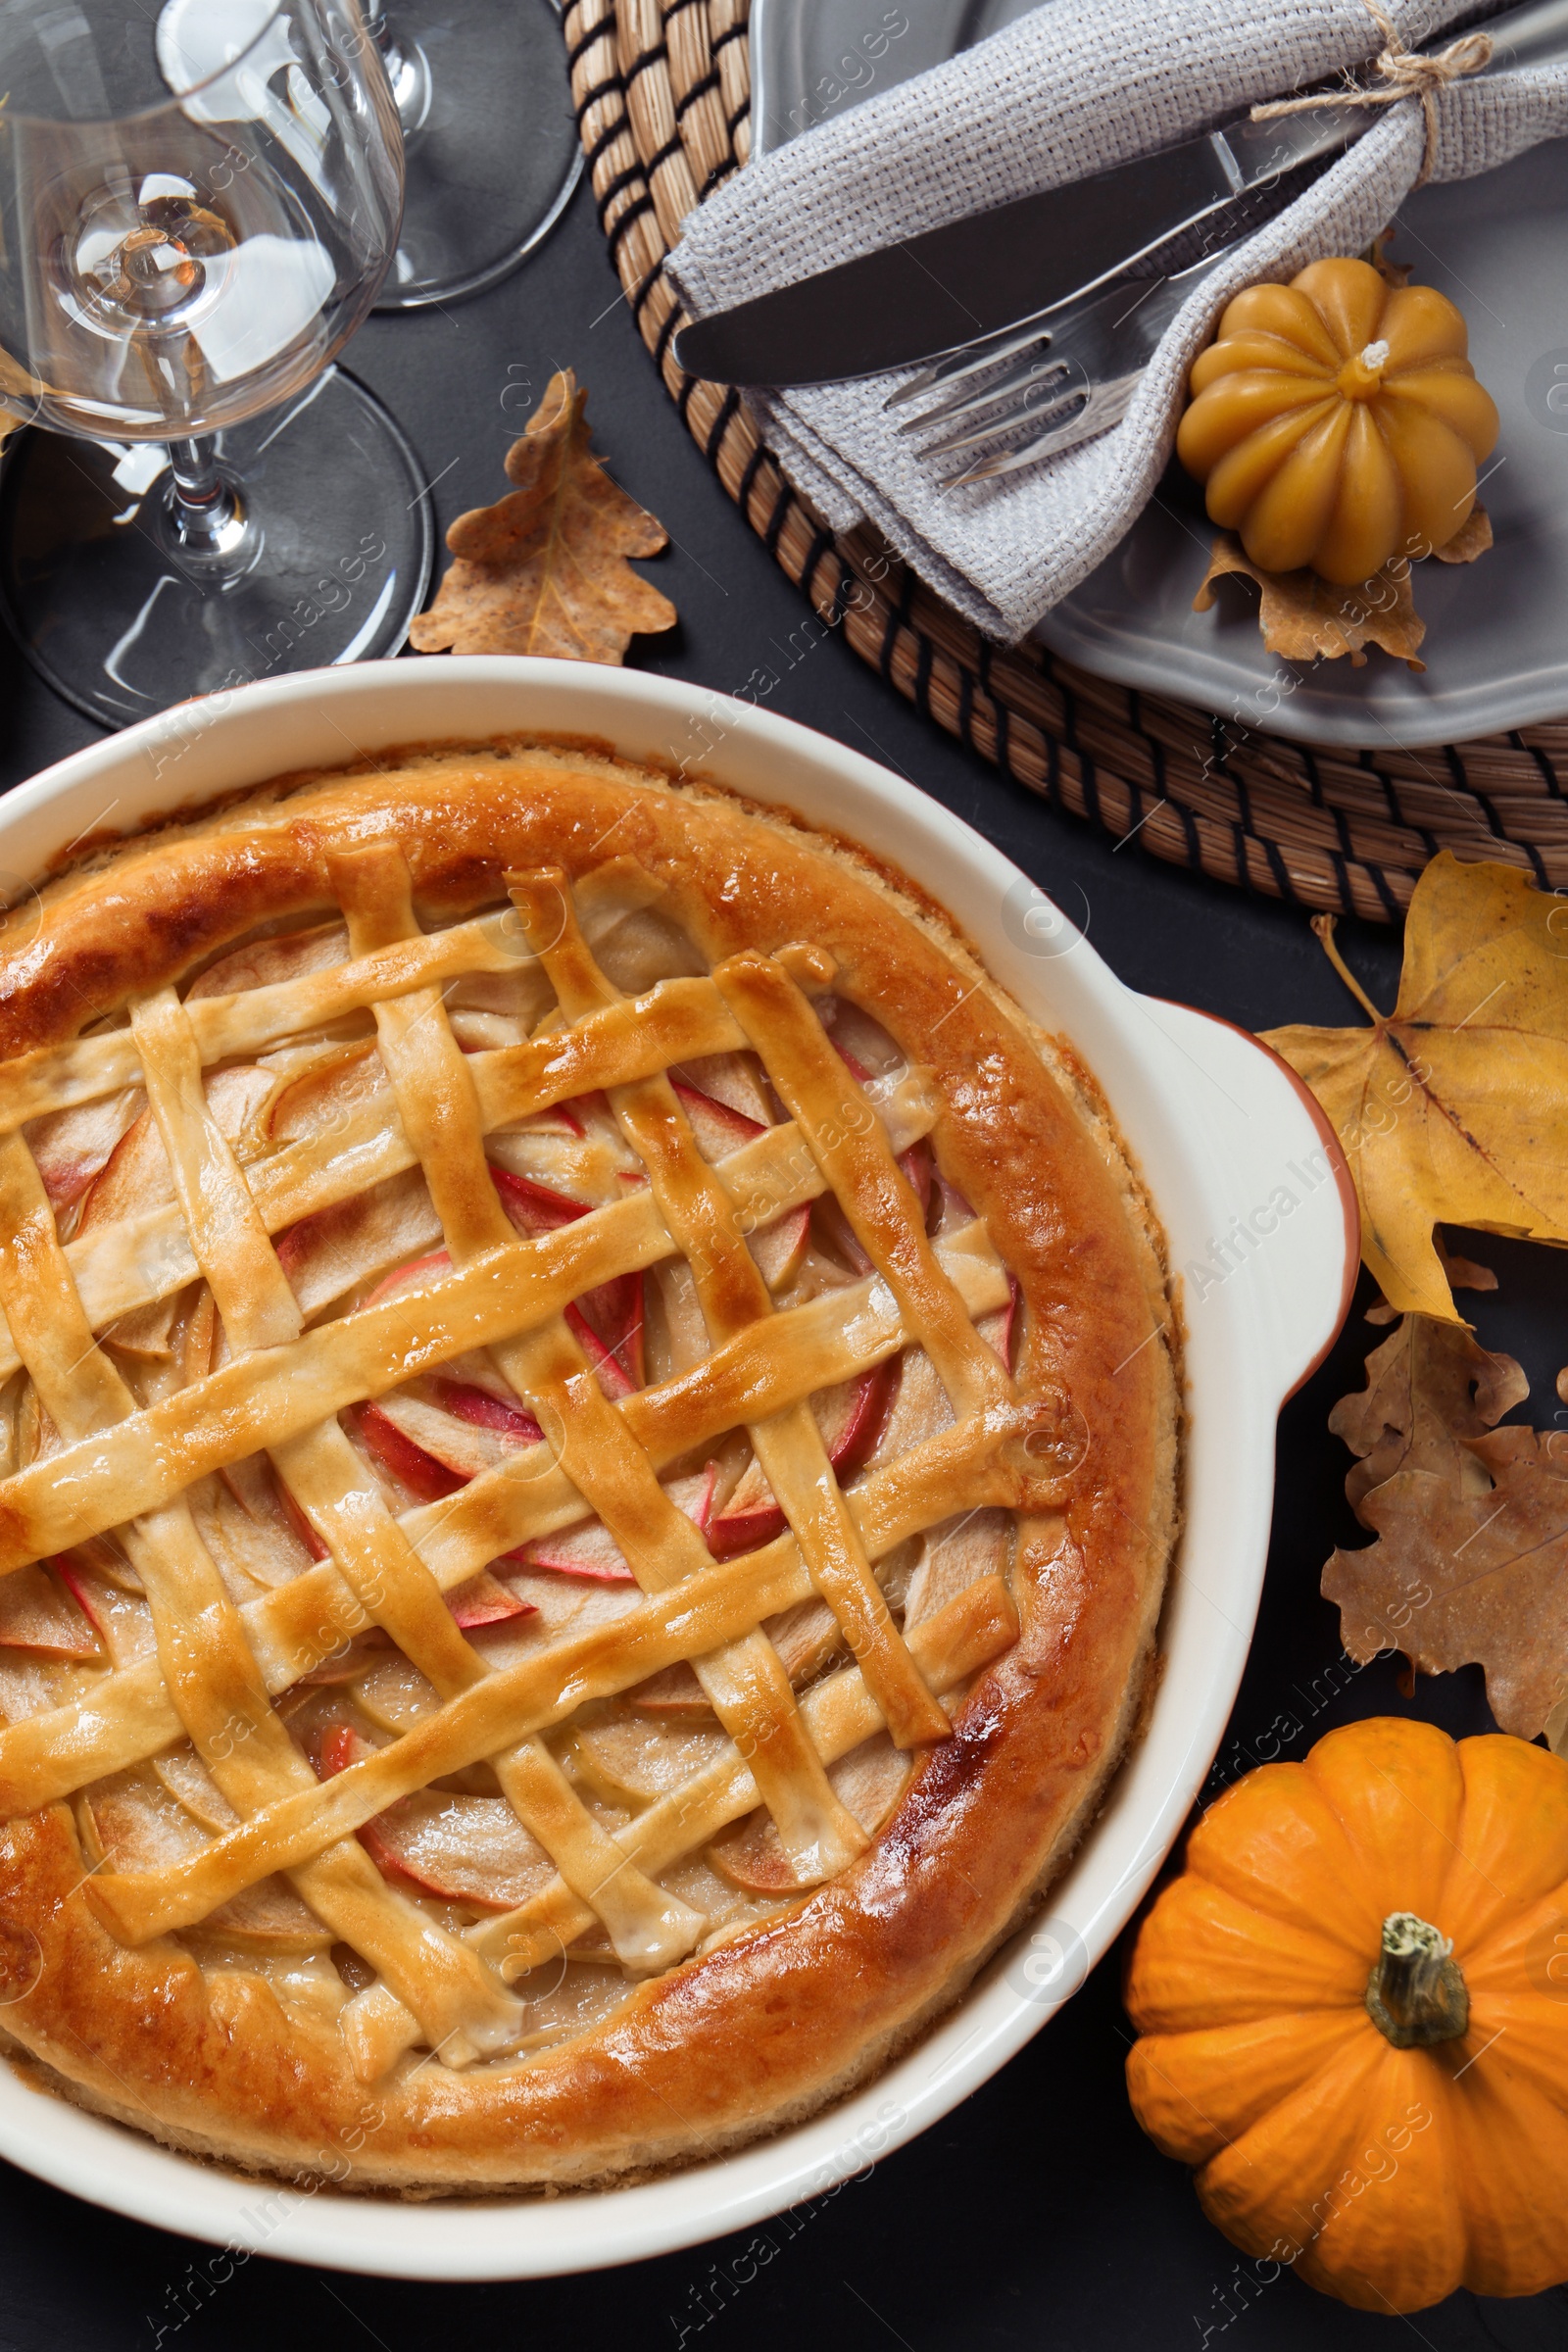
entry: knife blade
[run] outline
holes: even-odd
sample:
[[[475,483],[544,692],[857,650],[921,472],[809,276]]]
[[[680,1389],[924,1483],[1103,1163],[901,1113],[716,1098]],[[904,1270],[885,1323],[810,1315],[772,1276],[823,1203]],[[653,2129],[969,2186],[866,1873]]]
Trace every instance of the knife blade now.
[[[1278,173],[1338,150],[1367,127],[1363,111],[1347,107],[1259,125],[1244,122],[1081,180],[1062,184],[869,253],[680,328],[674,343],[678,366],[709,380],[741,385],[816,382],[876,373],[1004,328],[1021,317],[1045,313],[1126,269],[1173,235],[1212,220]]]
[[[1230,236],[1239,205],[1283,172],[1336,154],[1369,128],[1377,111],[1346,105],[1255,123],[1249,119],[1079,181],[1068,182],[878,249],[680,328],[673,343],[680,368],[707,380],[741,386],[805,384],[871,375],[944,352],[1081,297],[1185,231],[1213,222],[1216,243]],[[1568,0],[1531,0],[1485,24],[1495,45],[1487,73],[1556,59],[1568,43]]]

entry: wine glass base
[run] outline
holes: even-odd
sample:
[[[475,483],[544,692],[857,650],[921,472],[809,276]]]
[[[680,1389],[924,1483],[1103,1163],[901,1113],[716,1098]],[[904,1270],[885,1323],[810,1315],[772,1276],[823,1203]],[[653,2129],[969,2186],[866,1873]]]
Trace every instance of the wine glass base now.
[[[389,0],[385,20],[406,71],[393,78],[405,119],[406,190],[400,243],[374,308],[381,311],[420,308],[480,291],[506,275],[542,240],[564,212],[582,170],[558,7],[550,0]]]
[[[333,368],[282,411],[270,412],[217,435],[218,463],[242,483],[249,541],[237,569],[220,573],[182,557],[162,513],[170,479],[164,451],[155,443],[105,444],[29,429],[12,444],[0,481],[0,609],[28,660],[58,694],[108,728],[119,727],[193,697],[266,676],[393,655],[428,591],[435,537],[430,508],[416,455],[391,416],[356,379]]]

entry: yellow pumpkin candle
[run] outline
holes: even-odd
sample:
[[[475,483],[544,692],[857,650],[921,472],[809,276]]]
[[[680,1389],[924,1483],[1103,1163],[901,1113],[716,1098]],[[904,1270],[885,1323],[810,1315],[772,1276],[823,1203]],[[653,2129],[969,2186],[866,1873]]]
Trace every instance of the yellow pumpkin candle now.
[[[1327,1735],[1302,1762],[1264,1765],[1224,1793],[1190,1837],[1184,1872],[1160,1893],[1137,1936],[1126,2000],[1140,2036],[1126,2068],[1134,2112],[1158,2147],[1194,2166],[1203,2211],[1243,2250],[1360,2308],[1407,2313],[1464,2287],[1487,2297],[1535,2293],[1568,2277],[1568,1762],[1506,1735],[1453,1741],[1421,1723],[1377,1718]]]
[[[1495,444],[1499,421],[1495,405],[1473,376],[1463,317],[1441,293],[1425,286],[1392,287],[1375,269],[1357,259],[1312,263],[1288,285],[1262,284],[1245,290],[1225,308],[1214,342],[1197,360],[1176,448],[1184,466],[1204,486],[1209,518],[1238,532],[1250,562],[1273,573],[1310,566],[1331,583],[1359,584],[1396,554],[1418,557],[1446,544],[1466,522],[1475,501],[1476,471]]]

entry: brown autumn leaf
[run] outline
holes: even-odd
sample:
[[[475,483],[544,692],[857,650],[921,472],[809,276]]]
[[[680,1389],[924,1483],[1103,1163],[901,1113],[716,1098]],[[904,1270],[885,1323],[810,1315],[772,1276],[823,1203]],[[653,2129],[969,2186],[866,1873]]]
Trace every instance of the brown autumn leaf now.
[[[1420,672],[1425,666],[1415,656],[1426,629],[1413,609],[1409,564],[1396,561],[1354,589],[1330,584],[1308,568],[1273,574],[1253,564],[1235,536],[1224,532],[1215,540],[1206,573],[1194,600],[1193,611],[1208,611],[1215,602],[1211,583],[1232,573],[1252,580],[1260,590],[1259,624],[1266,652],[1290,661],[1306,662],[1349,656],[1353,666],[1365,666],[1367,644],[1375,644]]]
[[[1214,604],[1212,581],[1233,574],[1252,580],[1260,588],[1259,624],[1266,651],[1287,660],[1306,662],[1349,656],[1353,667],[1366,665],[1365,646],[1373,644],[1421,672],[1425,665],[1416,657],[1426,626],[1414,610],[1411,557],[1398,555],[1363,584],[1348,588],[1328,583],[1308,568],[1270,574],[1251,563],[1236,536],[1224,532],[1214,542],[1209,567],[1194,601],[1194,611],[1206,611]],[[1458,533],[1442,550],[1422,550],[1448,564],[1470,563],[1493,546],[1493,530],[1484,509],[1477,505]]]
[[[1432,551],[1437,561],[1446,564],[1469,564],[1494,545],[1493,529],[1486,510],[1478,503],[1459,531],[1442,547]]]
[[[1331,917],[1315,923],[1336,967],[1371,1017],[1371,1026],[1342,1029],[1290,1025],[1263,1038],[1304,1078],[1335,1127],[1355,1183],[1362,1212],[1362,1257],[1395,1310],[1459,1320],[1433,1232],[1440,1223],[1559,1243],[1568,1242],[1568,1155],[1561,1148],[1568,1092],[1568,907],[1517,868],[1491,862],[1464,864],[1444,851],[1423,869],[1408,908],[1399,998],[1392,1015],[1380,1014],[1337,955]]]
[[[1357,1663],[1396,1646],[1426,1674],[1481,1663],[1493,1711],[1502,1728],[1528,1740],[1548,1727],[1568,1690],[1568,1434],[1492,1425],[1528,1392],[1523,1373],[1511,1357],[1487,1353],[1462,1327],[1410,1315],[1369,1359],[1365,1394],[1341,1399],[1329,1423],[1363,1458],[1346,1482],[1357,1516],[1378,1541],[1359,1550],[1337,1549],[1324,1571],[1323,1593],[1341,1607],[1344,1647]]]
[[[419,652],[528,655],[621,663],[632,634],[665,631],[678,617],[672,603],[631,569],[627,558],[655,556],[668,543],[663,527],[613,482],[593,454],[585,414],[587,396],[568,369],[553,375],[538,411],[508,454],[504,469],[516,488],[496,504],[459,516],[446,535],[453,558],[431,608],[412,624],[411,641]]]
[[[1515,1358],[1483,1349],[1465,1325],[1409,1314],[1367,1360],[1365,1390],[1339,1399],[1327,1425],[1359,1458],[1345,1480],[1348,1498],[1358,1513],[1364,1496],[1399,1471],[1430,1473],[1462,1484],[1472,1459],[1462,1450],[1467,1441],[1481,1438],[1529,1394],[1529,1384]]]
[[[1402,287],[1409,284],[1414,265],[1393,262],[1388,250],[1396,232],[1392,226],[1382,231],[1372,240],[1363,257],[1373,266],[1392,287]]]

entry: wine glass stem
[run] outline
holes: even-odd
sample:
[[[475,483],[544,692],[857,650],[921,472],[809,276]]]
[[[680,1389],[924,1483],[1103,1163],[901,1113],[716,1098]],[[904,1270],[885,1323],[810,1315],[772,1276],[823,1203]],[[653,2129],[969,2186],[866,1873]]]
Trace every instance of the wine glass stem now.
[[[399,45],[393,25],[380,0],[369,0],[365,12],[368,25],[397,106],[400,122],[406,135],[420,127],[429,109],[430,95],[428,72],[421,52],[416,48],[410,53]]]
[[[232,484],[219,471],[213,438],[172,439],[168,445],[172,478],[167,499],[167,523],[180,555],[187,563],[221,570],[245,568],[248,533],[242,501]]]

